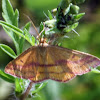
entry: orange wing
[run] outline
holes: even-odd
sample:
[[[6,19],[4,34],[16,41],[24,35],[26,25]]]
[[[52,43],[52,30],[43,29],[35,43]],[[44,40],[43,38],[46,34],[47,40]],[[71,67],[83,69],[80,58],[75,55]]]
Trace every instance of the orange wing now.
[[[72,79],[73,78],[77,75],[80,75],[90,71],[91,67],[95,67],[99,65],[100,65],[100,59],[97,58],[91,55],[77,51],[55,46],[49,46],[45,47],[32,47],[27,50],[14,60],[12,61],[6,66],[5,71],[5,72],[14,76],[16,76],[22,78],[28,79],[34,82],[40,82],[47,79],[50,79],[62,82],[65,82]]]
[[[40,47],[32,47],[30,48],[24,52],[15,59],[8,64],[5,69],[5,72],[11,75],[16,76],[20,78],[28,79],[33,81],[35,82],[39,82],[45,79],[49,79],[48,78],[45,74],[46,68],[41,66],[44,62],[45,58],[45,55],[42,55],[47,53],[43,53],[41,53],[44,51],[45,52],[46,49],[44,48],[43,47],[43,51],[42,48],[40,50]],[[42,50],[42,52],[41,51]]]
[[[47,53],[49,57],[48,58],[48,63],[52,63],[50,61],[52,60],[56,66],[48,67],[48,73],[50,73],[49,78],[51,79],[58,80],[62,82],[65,82],[69,80],[75,76],[77,75],[81,75],[86,73],[90,71],[92,66],[94,68],[100,65],[100,59],[96,57],[86,53],[80,52],[75,50],[71,50],[69,49],[56,46],[50,46],[47,48],[48,53]],[[55,76],[57,77],[53,77],[53,73]]]

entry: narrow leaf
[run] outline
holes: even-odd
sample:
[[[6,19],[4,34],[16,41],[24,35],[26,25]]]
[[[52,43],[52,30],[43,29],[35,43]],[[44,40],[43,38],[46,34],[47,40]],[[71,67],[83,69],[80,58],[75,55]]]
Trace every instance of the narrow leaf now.
[[[14,13],[13,9],[9,0],[2,0],[2,8],[3,12],[2,15],[6,22],[7,22],[11,24],[12,24],[12,20],[11,22],[12,18],[12,15],[13,17]]]
[[[12,25],[0,20],[0,25],[1,25],[13,31],[14,32],[15,32],[19,35],[21,36],[23,32],[22,30],[13,25]]]
[[[33,46],[35,44],[35,40],[34,36],[31,36],[29,32],[25,29],[24,31],[25,33],[25,39]]]
[[[100,70],[96,69],[97,68],[92,68],[91,71],[95,73],[99,73],[100,75]]]
[[[32,34],[31,39],[32,37],[32,43],[31,43],[33,47],[35,43],[35,38]]]
[[[24,27],[24,29],[27,29],[25,30],[29,31],[31,24],[29,21]]]
[[[85,14],[86,13],[81,13],[73,15],[75,20],[77,20],[77,21],[82,18]]]
[[[11,83],[14,83],[15,82],[15,78],[12,76],[5,73],[1,70],[0,71],[0,78],[5,79],[3,80],[7,81]]]
[[[13,25],[17,27],[18,27],[18,25],[19,13],[17,9],[14,11],[12,6],[9,0],[2,0],[2,11],[3,9],[2,15],[4,19],[8,24]],[[15,34],[14,31],[10,30],[11,29],[8,30],[7,28],[3,27],[7,34],[10,36],[14,43],[17,53],[17,55],[20,54],[19,42],[20,36],[19,38],[18,34]]]
[[[45,83],[42,83],[38,85],[38,83],[35,87],[37,88],[33,91],[32,90],[32,94],[36,93],[46,86],[48,82],[43,82]]]
[[[0,44],[0,48],[11,57],[15,59],[17,57],[14,51],[8,46],[4,44]]]
[[[20,38],[19,44],[20,43],[19,47],[20,49],[20,53],[24,52],[23,51],[23,48],[25,40],[25,38],[21,37]],[[25,29],[29,32],[30,27],[31,23],[29,22],[24,26],[23,30],[25,30]],[[25,32],[24,32],[21,34],[25,35]]]
[[[23,31],[15,26],[9,24],[3,21],[0,21],[0,25],[1,25],[6,28],[11,30],[17,34],[18,35],[24,38],[32,45],[33,45],[32,41],[31,40],[31,36],[27,30],[25,28],[25,31],[24,31],[26,35],[23,34]]]
[[[78,22],[76,23],[72,24],[74,25],[69,25],[65,28],[63,30],[64,33],[70,32],[71,31],[77,27],[78,26]]]
[[[41,37],[43,37],[45,35],[44,24],[42,22],[40,23],[39,31],[41,33]],[[41,32],[42,32],[42,33]]]
[[[48,9],[48,15],[50,20],[54,19],[53,18],[53,17],[50,11]]]
[[[16,78],[15,81],[15,87],[16,85],[15,90],[16,92],[21,93],[22,91],[20,83],[21,80],[22,82],[22,79]]]

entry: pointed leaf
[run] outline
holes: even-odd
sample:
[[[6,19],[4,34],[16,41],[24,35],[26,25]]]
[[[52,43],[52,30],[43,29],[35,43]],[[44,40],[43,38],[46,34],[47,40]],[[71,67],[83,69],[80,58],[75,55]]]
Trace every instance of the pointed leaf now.
[[[24,27],[25,30],[26,28],[28,32],[29,31],[31,24],[29,21]]]
[[[35,94],[36,93],[46,86],[48,82],[43,82],[45,83],[37,84],[35,86],[36,88],[33,92],[32,90],[32,94]]]
[[[11,30],[21,36],[24,37],[23,34],[22,36],[23,31],[17,27],[13,25],[12,25],[0,20],[0,25],[2,25],[4,27],[9,29],[10,30]]]
[[[48,9],[48,16],[51,21],[53,18],[53,17],[50,11]]]
[[[25,39],[33,46],[35,44],[35,40],[34,36],[31,36],[29,32],[25,29],[24,31],[25,35]]]
[[[11,25],[3,21],[0,21],[0,25],[2,25],[4,27],[13,31],[13,32],[15,32],[16,34],[24,38],[32,45],[35,43],[32,43],[32,41],[31,41],[31,36],[30,33],[25,29],[24,31],[21,30],[22,30],[16,27],[16,26]],[[26,32],[23,34],[23,32]],[[24,35],[25,34],[25,35]]]
[[[55,19],[51,19],[53,20],[49,20],[45,21],[45,25],[50,28],[51,28],[55,27],[56,23],[57,20]]]
[[[100,75],[100,70],[99,70],[95,68],[91,68],[91,71],[95,73],[99,73]]]
[[[78,13],[80,14],[73,15],[75,20],[77,20],[77,21],[82,18],[85,14],[86,13]]]
[[[25,37],[27,40],[28,41],[31,43],[31,36],[29,32],[25,29],[24,30]]]
[[[28,86],[30,81],[28,80],[17,78],[15,80],[15,89],[17,96],[20,96],[25,90]]]
[[[15,78],[12,76],[5,73],[1,70],[0,71],[0,78],[5,79],[3,80],[7,81],[11,83],[14,83],[15,82]]]
[[[44,25],[41,21],[39,29],[40,32],[42,32],[41,35],[42,38],[45,34]]]
[[[76,23],[72,24],[74,25],[69,25],[65,28],[63,30],[64,33],[67,33],[71,31],[77,27],[78,26],[78,22]]]
[[[33,47],[35,43],[35,38],[32,34],[31,39],[32,37],[32,43],[31,43]]]
[[[15,26],[18,27],[18,22],[19,14],[18,10],[15,10],[15,13],[14,11],[11,4],[9,0],[2,0],[2,8],[3,12],[2,15],[5,20],[7,23]],[[18,55],[20,53],[19,42],[20,37],[16,34],[13,34],[15,33],[11,30],[6,29],[8,28],[4,28],[4,29],[9,36],[10,36],[13,41],[14,42],[17,53]]]
[[[22,37],[21,36],[20,40],[19,44],[20,43],[19,47],[20,49],[20,53],[24,52],[23,51],[23,48],[25,40],[26,39]],[[23,31],[25,29],[29,32],[30,27],[31,23],[29,22],[24,26]],[[25,35],[25,32],[21,33],[24,35]]]
[[[15,87],[16,85],[15,90],[16,92],[21,93],[22,91],[21,87],[20,82],[24,82],[22,81],[24,80],[17,78],[15,80]]]
[[[10,23],[11,24],[12,24],[11,19],[12,21],[12,15],[13,17],[14,13],[13,9],[9,0],[2,0],[2,8],[3,12],[2,15],[6,22]]]
[[[0,44],[0,48],[11,57],[15,59],[17,57],[14,51],[8,46],[4,44]]]

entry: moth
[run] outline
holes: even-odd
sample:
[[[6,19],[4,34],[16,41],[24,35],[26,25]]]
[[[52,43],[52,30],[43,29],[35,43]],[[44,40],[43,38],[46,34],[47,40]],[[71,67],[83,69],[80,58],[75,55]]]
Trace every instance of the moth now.
[[[40,46],[34,46],[28,49],[20,55],[15,59],[6,65],[5,72],[16,77],[27,79],[35,83],[43,81],[49,79],[61,82],[66,82],[74,78],[75,76],[84,74],[92,70],[90,69],[93,68],[94,68],[100,65],[100,59],[92,55],[82,52],[74,50],[72,50],[65,48],[57,46],[53,46],[49,45],[43,46],[44,45]]]
[[[47,44],[47,37],[46,39],[42,33],[45,30],[43,29],[39,34],[34,24],[29,17],[28,17],[30,21],[31,21],[34,28],[37,33],[38,36],[36,37],[39,41],[39,45],[30,47],[30,48],[25,51],[21,54],[15,59],[7,64],[6,69],[5,67],[5,72],[15,77],[17,77],[27,79],[35,83],[36,83],[49,79],[61,82],[66,82],[74,78],[75,76],[84,74],[92,70],[90,69],[93,68],[94,68],[100,65],[100,59],[92,55],[82,52],[76,50],[72,50],[65,48],[57,46],[50,45],[50,40]],[[44,38],[41,38],[42,37]]]

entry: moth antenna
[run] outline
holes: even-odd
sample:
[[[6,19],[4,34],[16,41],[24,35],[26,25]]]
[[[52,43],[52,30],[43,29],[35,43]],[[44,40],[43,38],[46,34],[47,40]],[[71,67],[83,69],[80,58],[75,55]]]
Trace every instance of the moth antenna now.
[[[78,35],[79,36],[81,36],[77,33],[79,32],[76,32],[73,28],[72,31]]]
[[[30,17],[24,14],[30,21],[32,24],[37,34],[38,35],[39,35],[38,31],[32,20],[31,21]]]
[[[40,32],[36,38],[38,39],[40,37],[42,33],[45,29],[45,26],[41,32]],[[44,26],[46,25],[44,24],[43,22]]]

